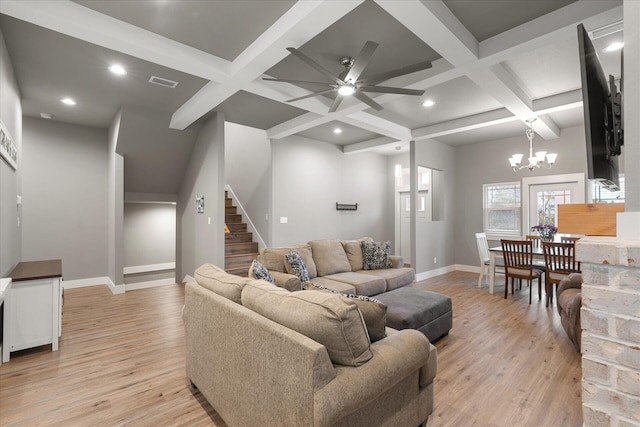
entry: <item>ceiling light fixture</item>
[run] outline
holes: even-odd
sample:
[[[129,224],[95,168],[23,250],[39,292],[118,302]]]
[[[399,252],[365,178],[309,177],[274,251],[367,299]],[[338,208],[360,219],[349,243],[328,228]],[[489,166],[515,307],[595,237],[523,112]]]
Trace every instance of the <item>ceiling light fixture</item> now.
[[[532,143],[535,133],[533,129],[533,123],[537,118],[526,120],[529,127],[526,132],[527,137],[529,141],[529,158],[528,156],[529,163],[526,165],[521,165],[521,161],[523,157],[523,154],[513,154],[509,160],[510,164],[514,171],[516,171],[527,168],[531,171],[535,168],[542,168],[550,169],[555,162],[558,155],[557,153],[548,153],[545,151],[538,151],[534,156]],[[548,163],[543,163],[545,160],[545,156]]]
[[[435,105],[435,102],[433,100],[429,99],[427,99],[421,104],[425,107],[431,107]]]
[[[349,96],[353,94],[355,92],[356,88],[353,84],[349,83],[341,84],[338,88],[338,93],[343,96]]]
[[[342,133],[342,129],[338,128],[335,128],[333,131],[334,134],[340,134]]]
[[[619,50],[623,48],[624,44],[623,42],[614,42],[610,44],[607,47],[603,49],[603,52],[611,52]]]
[[[76,105],[76,101],[73,100],[73,99],[66,97],[59,100],[63,103],[70,106]]]
[[[109,67],[109,70],[113,73],[117,75],[125,75],[128,73],[127,72],[121,65],[117,64],[114,64]]]

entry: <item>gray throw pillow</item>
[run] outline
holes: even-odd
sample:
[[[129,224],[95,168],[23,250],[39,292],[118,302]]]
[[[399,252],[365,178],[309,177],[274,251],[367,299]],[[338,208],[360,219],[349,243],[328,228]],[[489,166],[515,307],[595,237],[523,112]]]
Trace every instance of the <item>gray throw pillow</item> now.
[[[266,267],[261,263],[257,260],[254,260],[251,265],[249,270],[250,274],[250,277],[261,280],[264,280],[270,283],[275,285],[275,280]]]
[[[392,265],[390,249],[390,242],[362,242],[363,262],[364,270],[371,270],[392,268]]]
[[[285,262],[287,263],[289,268],[287,270],[291,269],[294,273],[303,283],[309,281],[310,279],[309,273],[305,264],[300,255],[296,250],[293,250],[286,254],[285,255]]]
[[[387,306],[379,300],[370,297],[352,294],[340,294],[344,297],[355,302],[364,320],[371,343],[378,341],[386,336],[386,320]],[[339,292],[324,286],[316,284],[312,282],[302,282],[303,290],[316,290],[326,292],[339,294]]]

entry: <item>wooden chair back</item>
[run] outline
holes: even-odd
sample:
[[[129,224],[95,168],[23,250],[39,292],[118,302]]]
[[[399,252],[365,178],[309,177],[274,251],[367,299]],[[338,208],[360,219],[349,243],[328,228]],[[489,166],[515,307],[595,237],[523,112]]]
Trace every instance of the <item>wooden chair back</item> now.
[[[574,243],[580,239],[580,237],[575,237],[561,236],[561,243]]]
[[[543,242],[543,253],[548,274],[552,272],[567,275],[573,272],[580,272],[580,263],[575,258],[575,243],[549,242]]]
[[[534,269],[533,262],[533,244],[532,240],[510,240],[502,239],[501,242],[503,253],[505,268],[505,298],[507,298],[509,278],[511,277],[512,293],[514,289],[514,279],[526,280],[532,282],[536,277],[538,280],[538,289],[539,299],[541,296],[541,278],[542,274],[540,270]],[[529,303],[531,303],[531,296],[532,292],[530,291]]]
[[[534,247],[540,248],[541,246],[541,239],[539,235],[526,235],[525,239],[528,240],[532,241]]]

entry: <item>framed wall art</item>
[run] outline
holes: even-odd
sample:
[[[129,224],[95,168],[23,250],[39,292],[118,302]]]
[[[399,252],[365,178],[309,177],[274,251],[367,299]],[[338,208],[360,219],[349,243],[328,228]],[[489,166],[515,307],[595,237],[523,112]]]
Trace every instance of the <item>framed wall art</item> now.
[[[0,154],[3,159],[15,170],[17,170],[17,147],[14,140],[10,135],[7,129],[2,121],[0,121]]]
[[[204,213],[204,195],[196,195],[196,213]]]

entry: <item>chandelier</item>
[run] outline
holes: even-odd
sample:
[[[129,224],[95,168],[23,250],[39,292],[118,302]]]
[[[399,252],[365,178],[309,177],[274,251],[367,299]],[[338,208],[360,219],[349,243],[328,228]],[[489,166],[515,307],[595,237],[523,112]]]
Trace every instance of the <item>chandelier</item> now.
[[[529,127],[526,132],[527,137],[529,141],[529,155],[528,160],[529,162],[526,166],[521,164],[523,154],[513,154],[509,160],[510,164],[514,171],[522,170],[526,168],[532,171],[533,169],[542,167],[548,169],[550,169],[555,162],[558,155],[557,153],[548,153],[545,151],[540,151],[533,154],[533,140],[535,133],[533,129],[533,123],[537,118],[526,120]],[[546,157],[546,164],[545,162]]]

